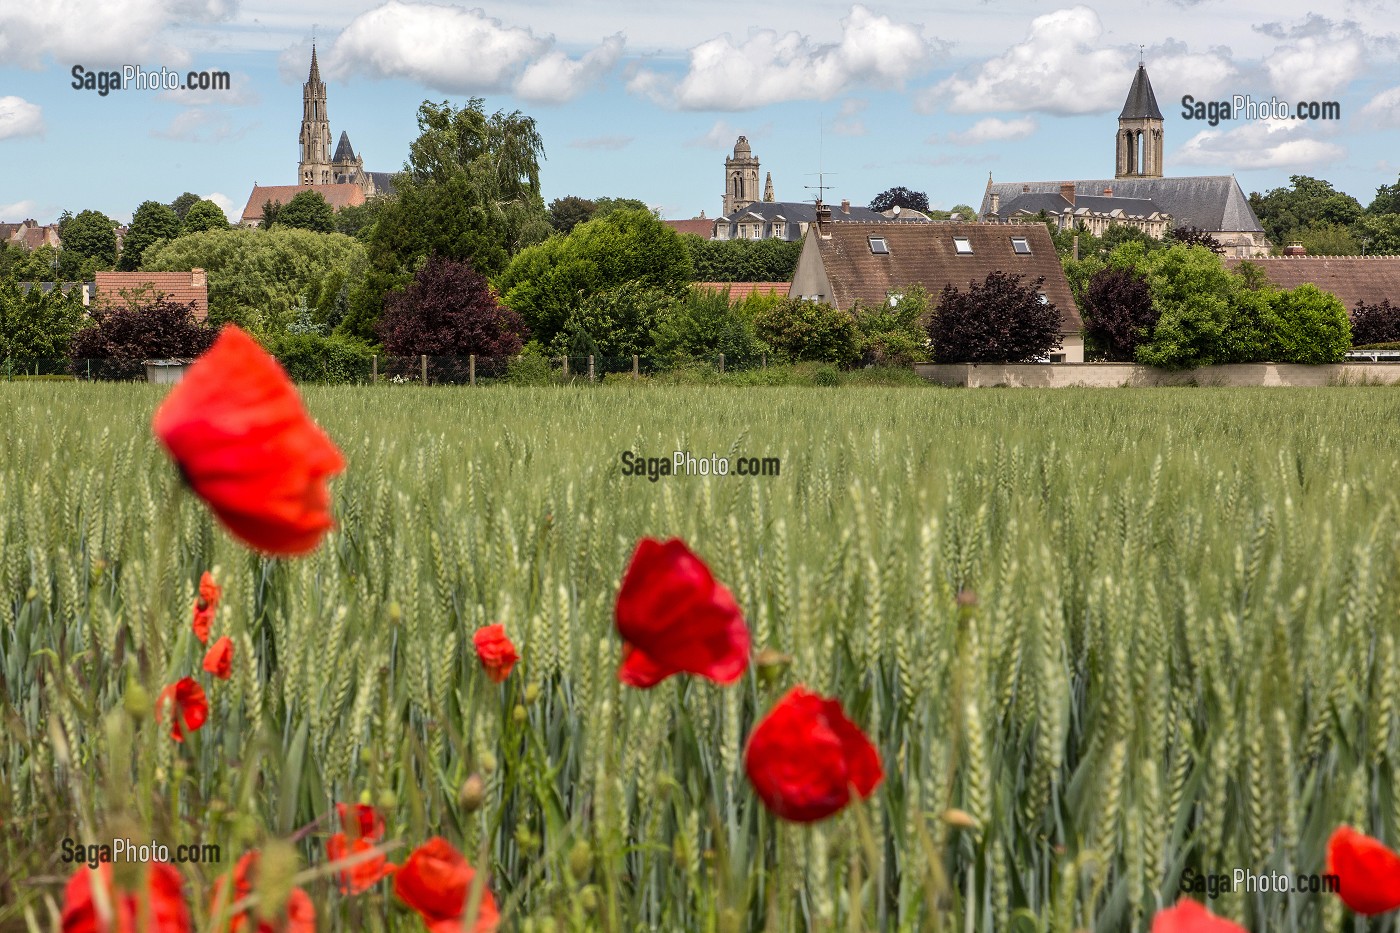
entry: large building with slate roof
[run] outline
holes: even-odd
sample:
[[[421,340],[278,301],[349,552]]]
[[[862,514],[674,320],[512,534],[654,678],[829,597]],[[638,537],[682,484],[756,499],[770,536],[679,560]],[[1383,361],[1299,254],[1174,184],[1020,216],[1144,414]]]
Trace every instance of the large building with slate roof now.
[[[298,166],[298,183],[304,186],[354,184],[359,186],[366,197],[391,192],[392,173],[365,171],[362,156],[355,153],[346,132],[342,131],[333,155],[330,151],[331,131],[326,108],[326,86],[321,78],[314,44],[308,80],[303,87],[303,119],[299,139],[300,160]]]
[[[1226,247],[1227,255],[1244,258],[1267,255],[1271,248],[1264,231],[1234,176],[1163,176],[1163,119],[1144,66],[1140,64],[1117,122],[1115,177],[1071,181],[995,182],[989,177],[979,213],[984,220],[995,223],[1023,222],[1037,217],[1042,208],[1048,216],[1064,219],[1067,206],[1074,226],[1097,234],[1109,224],[1103,216],[1121,208],[1124,216],[1117,221],[1137,226],[1149,226],[1152,210],[1165,217],[1170,224],[1159,224],[1163,233],[1175,226],[1195,227],[1212,235]],[[1036,211],[1025,212],[1034,203]]]

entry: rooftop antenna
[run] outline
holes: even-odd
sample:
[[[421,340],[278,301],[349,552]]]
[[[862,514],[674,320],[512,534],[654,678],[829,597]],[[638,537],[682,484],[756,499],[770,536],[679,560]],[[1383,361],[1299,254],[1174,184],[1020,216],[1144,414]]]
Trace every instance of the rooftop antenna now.
[[[815,173],[805,173],[809,177],[815,174],[819,180],[818,186],[803,185],[805,190],[816,190],[815,206],[820,209],[824,203],[824,191],[833,188],[824,184],[823,159],[824,135],[824,116],[819,116],[819,171]]]

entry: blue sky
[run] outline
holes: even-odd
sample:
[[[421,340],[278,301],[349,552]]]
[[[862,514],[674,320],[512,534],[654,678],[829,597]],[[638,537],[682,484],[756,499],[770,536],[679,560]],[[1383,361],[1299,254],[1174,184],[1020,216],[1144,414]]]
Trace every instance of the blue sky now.
[[[935,207],[978,201],[989,171],[1001,181],[1111,177],[1114,127],[1142,47],[1166,124],[1166,174],[1236,174],[1246,192],[1285,185],[1290,174],[1320,175],[1368,204],[1376,187],[1400,176],[1400,39],[1395,0],[1340,0],[1321,12],[1281,0],[1151,0],[1139,6],[995,0],[955,7],[904,0],[681,3],[676,0],[534,0],[461,4],[393,0],[0,0],[0,220],[53,219],[64,209],[96,208],[123,220],[146,198],[168,201],[188,189],[240,212],[253,184],[294,184],[301,98],[314,33],[326,81],[333,134],[346,130],[370,170],[401,168],[420,101],[485,97],[488,109],[519,109],[537,118],[547,149],[541,179],[546,200],[569,194],[641,198],[671,219],[718,213],[724,160],[739,133],[747,135],[780,200],[809,200],[818,170],[827,172],[828,200],[861,203],[894,184],[926,191]],[[77,91],[71,87],[74,64],[93,70],[122,66],[228,70],[235,86],[228,92]],[[1203,123],[1182,118],[1180,99],[1194,97],[1340,101],[1342,120]]]

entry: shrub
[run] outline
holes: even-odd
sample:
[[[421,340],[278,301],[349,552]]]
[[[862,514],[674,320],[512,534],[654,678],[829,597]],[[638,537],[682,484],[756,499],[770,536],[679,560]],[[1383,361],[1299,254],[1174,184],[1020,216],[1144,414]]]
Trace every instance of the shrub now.
[[[926,329],[930,312],[929,296],[922,286],[912,285],[891,293],[886,302],[874,307],[858,306],[855,310],[856,323],[861,335],[862,361],[868,364],[887,366],[907,365],[928,358],[928,339]]]
[[[1160,313],[1151,341],[1137,348],[1138,362],[1170,369],[1187,369],[1216,363],[1237,361],[1241,353],[1238,339],[1234,348],[1226,343],[1226,336],[1238,322],[1240,279],[1226,270],[1218,257],[1203,246],[1178,245],[1146,255],[1145,269],[1154,301]]]
[[[827,304],[788,298],[756,314],[754,322],[756,336],[770,348],[778,361],[812,361],[833,363],[840,366],[850,365],[858,359],[860,352],[859,333],[853,315]]]
[[[1081,306],[1086,335],[1099,349],[1107,359],[1114,361],[1133,361],[1138,346],[1148,341],[1159,316],[1146,277],[1132,269],[1108,266],[1090,275]]]
[[[70,359],[76,368],[80,360],[101,361],[93,370],[95,377],[107,379],[135,379],[144,377],[144,359],[192,359],[204,353],[214,341],[216,331],[195,321],[193,303],[182,304],[162,298],[151,303],[93,310],[93,324],[76,332],[70,347]]]
[[[507,381],[512,384],[521,385],[548,385],[554,381],[554,374],[549,361],[539,350],[537,346],[532,344],[523,352],[509,361],[507,365]]]
[[[727,365],[748,365],[758,361],[767,348],[755,336],[751,302],[732,303],[727,289],[719,292],[691,288],[679,300],[671,303],[659,313],[652,335],[656,359],[664,366],[673,366],[687,360],[714,360],[719,353],[724,354]],[[763,303],[770,306],[778,302],[772,301]]]
[[[662,313],[671,303],[670,294],[665,290],[636,281],[628,281],[587,295],[570,313],[563,328],[556,334],[550,345],[551,352],[558,355],[595,356],[595,365],[602,370],[605,360],[614,367],[624,365],[630,370],[632,355],[650,356],[653,345],[652,333]]]
[[[372,372],[372,350],[368,345],[353,338],[336,335],[328,337],[313,333],[288,333],[275,336],[266,341],[266,348],[280,363],[294,381],[336,384],[368,382]]]
[[[433,255],[415,275],[411,284],[404,291],[390,295],[377,329],[387,353],[400,356],[466,356],[472,354],[489,358],[507,358],[520,352],[525,326],[516,313],[500,304],[483,276],[474,271],[468,262]]]
[[[820,368],[813,373],[813,382],[816,386],[829,387],[839,386],[842,382],[840,373],[833,367],[825,366]]]
[[[24,295],[13,281],[0,280],[0,361],[6,361],[11,369],[28,369],[38,360],[67,357],[71,340],[83,321],[83,309],[75,288],[65,297],[57,288],[46,294],[36,286]]]
[[[1276,324],[1271,330],[1265,358],[1280,362],[1311,364],[1342,362],[1353,341],[1350,324],[1344,305],[1334,295],[1322,291],[1316,285],[1305,283],[1291,290],[1276,293],[1273,301]]]
[[[1359,301],[1350,316],[1353,345],[1359,346],[1400,341],[1400,305],[1392,306],[1388,299],[1384,299],[1378,304],[1369,304]]]
[[[1061,346],[1061,315],[1054,304],[1041,298],[1042,279],[1023,284],[1022,275],[993,270],[982,283],[971,282],[965,292],[951,285],[945,286],[928,327],[935,361],[942,363],[1026,362],[1038,360]]]

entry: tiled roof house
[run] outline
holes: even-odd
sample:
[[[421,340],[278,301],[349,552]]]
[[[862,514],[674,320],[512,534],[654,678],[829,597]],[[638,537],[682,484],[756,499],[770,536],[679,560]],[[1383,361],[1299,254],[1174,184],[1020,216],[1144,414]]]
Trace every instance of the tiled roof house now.
[[[1296,256],[1262,257],[1245,260],[1226,258],[1226,265],[1236,272],[1246,262],[1260,269],[1272,284],[1281,289],[1291,289],[1308,282],[1337,296],[1350,313],[1358,303],[1375,304],[1388,299],[1392,305],[1400,306],[1400,256],[1385,256]]]
[[[935,300],[947,284],[964,290],[973,282],[980,283],[994,270],[1022,275],[1027,283],[1043,277],[1041,292],[1061,313],[1064,362],[1083,362],[1082,322],[1048,230],[1041,224],[1013,225],[965,223],[835,223],[813,227],[804,243],[789,292],[789,296],[822,301],[847,310],[857,302],[877,306],[910,284],[922,285]]]
[[[310,186],[290,185],[254,187],[240,219],[240,225],[246,227],[256,227],[262,222],[264,205],[269,201],[285,205],[302,190],[312,190],[322,195],[335,212],[345,207],[362,205],[367,201],[364,192],[360,185],[347,183]]]
[[[163,296],[179,303],[193,303],[196,320],[203,322],[208,316],[208,296],[207,277],[204,269],[197,268],[187,271],[165,272],[96,272],[95,303],[111,306],[122,303],[126,296],[149,292],[155,297]]]

